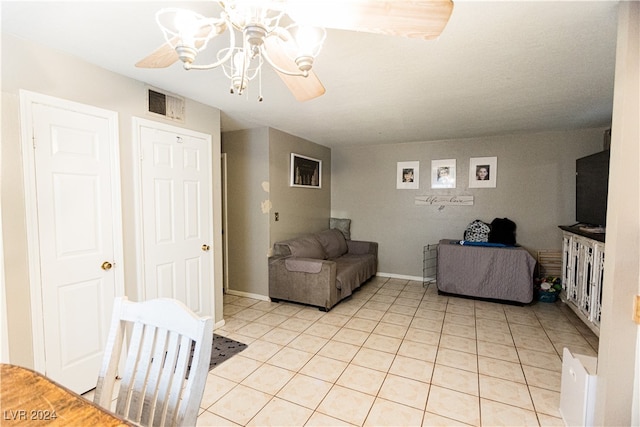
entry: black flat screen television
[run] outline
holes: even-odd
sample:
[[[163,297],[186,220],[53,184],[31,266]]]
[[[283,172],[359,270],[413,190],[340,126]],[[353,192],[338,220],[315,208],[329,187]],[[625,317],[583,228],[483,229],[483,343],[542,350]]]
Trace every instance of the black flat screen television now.
[[[606,219],[608,188],[609,166],[609,149],[592,155],[581,158],[576,160],[576,222],[594,226],[606,226]]]

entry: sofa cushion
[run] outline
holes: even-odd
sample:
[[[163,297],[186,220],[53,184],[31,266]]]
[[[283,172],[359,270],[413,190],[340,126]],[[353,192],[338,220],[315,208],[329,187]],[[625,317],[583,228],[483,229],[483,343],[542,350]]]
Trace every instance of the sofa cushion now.
[[[297,257],[319,259],[326,259],[327,256],[323,247],[316,237],[313,235],[306,235],[286,242],[288,245],[292,256]]]
[[[341,290],[341,296],[349,296],[353,290],[357,288],[369,278],[375,275],[377,265],[376,256],[372,254],[364,254],[360,255],[346,254],[335,261],[337,265],[336,284],[337,288]]]
[[[314,234],[324,249],[328,259],[334,259],[341,256],[347,252],[348,248],[345,238],[341,231],[334,229],[330,229]]]

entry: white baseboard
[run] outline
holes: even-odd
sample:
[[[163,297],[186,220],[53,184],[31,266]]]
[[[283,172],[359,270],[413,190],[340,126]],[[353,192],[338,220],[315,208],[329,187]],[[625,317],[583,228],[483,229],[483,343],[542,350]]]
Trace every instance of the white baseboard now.
[[[265,301],[270,301],[270,298],[267,296],[239,291],[228,289],[226,292],[227,294],[242,297],[250,298]]]
[[[397,279],[409,280],[422,282],[424,277],[401,275],[390,273],[378,272],[375,276],[386,277]]]
[[[220,321],[215,323],[214,326],[214,331],[222,327],[226,324],[226,323],[224,319]]]

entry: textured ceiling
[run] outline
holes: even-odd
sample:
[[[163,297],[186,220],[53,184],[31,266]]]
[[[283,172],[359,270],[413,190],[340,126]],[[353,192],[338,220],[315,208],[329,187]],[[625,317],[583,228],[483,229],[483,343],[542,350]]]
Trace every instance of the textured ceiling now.
[[[72,54],[102,67],[220,109],[223,131],[269,126],[330,147],[357,144],[378,144],[449,139],[513,133],[609,126],[612,108],[617,18],[617,1],[572,2],[568,1],[456,1],[450,21],[438,40],[426,41],[329,29],[326,42],[314,68],[327,90],[325,96],[303,103],[297,102],[271,69],[263,73],[262,86],[263,103],[257,103],[258,86],[252,81],[246,96],[229,95],[229,83],[220,70],[186,72],[179,63],[165,69],[138,69],[133,65],[163,43],[163,38],[154,21],[155,11],[168,6],[191,7],[209,16],[217,16],[220,8],[213,2],[98,1],[62,2],[2,1],[2,31]]]

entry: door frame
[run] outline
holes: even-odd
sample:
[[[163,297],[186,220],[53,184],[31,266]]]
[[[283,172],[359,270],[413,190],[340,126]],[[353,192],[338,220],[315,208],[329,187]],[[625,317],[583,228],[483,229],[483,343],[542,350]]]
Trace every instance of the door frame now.
[[[228,293],[229,289],[228,270],[229,266],[228,257],[228,203],[227,169],[227,153],[221,153],[221,167],[222,189],[222,193],[221,197],[222,203],[222,234],[223,266],[223,286],[224,293]]]
[[[214,237],[213,208],[213,164],[212,159],[213,145],[212,136],[206,133],[138,117],[132,117],[132,124],[133,174],[135,202],[134,206],[135,218],[135,232],[136,274],[137,282],[136,287],[138,300],[142,301],[146,299],[144,265],[143,212],[142,199],[141,136],[140,127],[148,127],[164,131],[205,139],[210,146],[210,154],[206,160],[208,169],[210,189],[209,198],[210,225],[208,238],[213,248]],[[210,275],[212,282],[209,305],[211,311],[209,315],[214,316],[215,310],[215,255],[212,250],[210,264]]]
[[[46,373],[44,322],[42,299],[40,244],[38,228],[38,220],[34,142],[35,138],[33,130],[33,105],[40,104],[79,113],[97,116],[106,119],[109,124],[110,151],[112,196],[114,236],[113,246],[115,263],[121,267],[113,269],[116,296],[124,296],[124,270],[120,172],[118,117],[117,112],[21,89],[19,92],[20,102],[21,132],[21,142],[23,166],[28,262],[34,365],[34,370]]]

